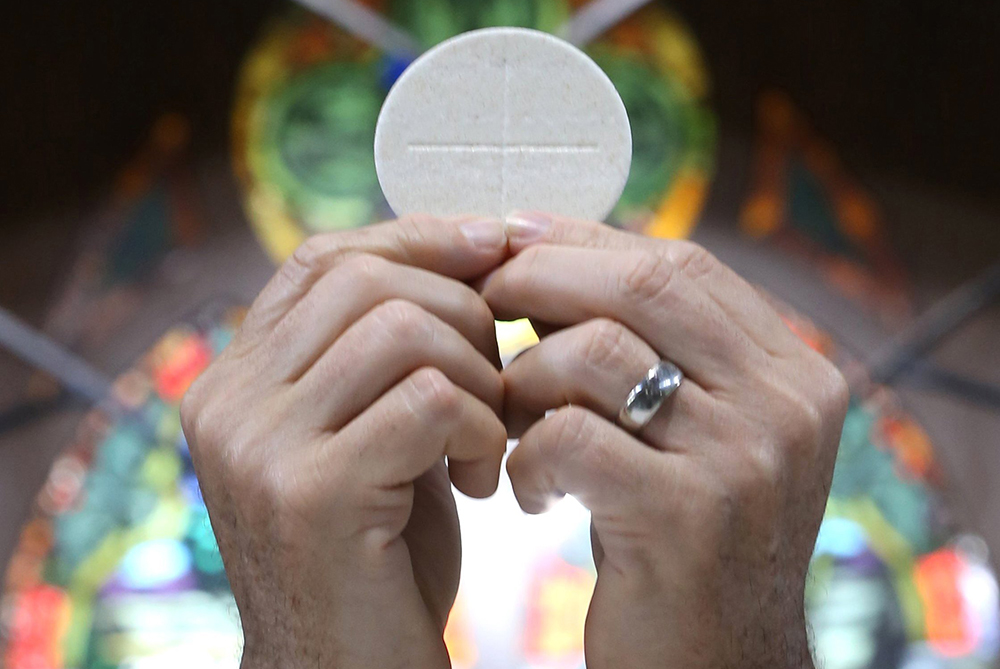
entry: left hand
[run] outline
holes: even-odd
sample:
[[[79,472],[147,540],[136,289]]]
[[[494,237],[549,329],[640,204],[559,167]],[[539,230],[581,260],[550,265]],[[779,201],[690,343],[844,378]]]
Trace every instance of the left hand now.
[[[466,494],[485,497],[495,490],[507,438],[500,415],[503,391],[492,312],[465,282],[490,270],[506,257],[507,248],[500,220],[437,220],[420,216],[311,238],[292,255],[258,297],[233,341],[190,388],[180,409],[184,429],[245,632],[241,669],[310,667],[439,669],[450,666],[442,634],[457,591],[461,557],[458,519],[449,479]]]
[[[498,318],[528,317],[555,332],[515,359],[504,372],[506,421],[510,435],[522,437],[507,466],[519,503],[527,512],[542,512],[554,496],[570,492],[592,511],[592,534],[599,577],[585,626],[588,669],[615,667],[811,667],[803,604],[806,572],[826,500],[848,396],[846,384],[834,366],[792,334],[758,292],[694,243],[643,238],[599,224],[527,214],[520,224],[508,221],[508,238],[514,257],[484,280],[482,294]],[[629,391],[660,358],[676,363],[687,378],[639,434],[627,432],[614,422]]]

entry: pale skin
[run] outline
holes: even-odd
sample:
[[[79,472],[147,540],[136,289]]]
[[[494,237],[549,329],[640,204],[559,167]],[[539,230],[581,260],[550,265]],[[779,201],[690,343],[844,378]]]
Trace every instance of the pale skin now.
[[[797,340],[758,292],[694,243],[642,238],[595,223],[529,213],[499,221],[416,217],[311,239],[284,265],[256,300],[234,341],[191,388],[182,405],[183,423],[244,626],[244,669],[450,667],[442,632],[457,591],[461,547],[451,483],[468,496],[489,497],[496,489],[507,436],[521,438],[506,464],[519,504],[530,513],[542,512],[559,495],[570,493],[590,509],[598,578],[585,629],[587,668],[811,667],[802,598],[808,562],[823,512],[848,395],[844,379],[828,361]],[[616,416],[631,387],[661,358],[684,369],[686,380],[647,426],[634,435],[618,426]],[[492,318],[530,317],[544,336],[501,372]]]

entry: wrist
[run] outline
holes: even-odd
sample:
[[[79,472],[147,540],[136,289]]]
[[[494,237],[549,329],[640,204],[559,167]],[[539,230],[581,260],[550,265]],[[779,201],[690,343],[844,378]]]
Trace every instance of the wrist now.
[[[388,669],[451,669],[451,662],[442,638],[439,643],[431,644],[430,648],[410,647],[404,657],[397,654],[391,658],[380,657],[375,663],[366,659],[361,659],[354,653],[338,653],[332,650],[315,648],[291,650],[279,648],[269,644],[265,647],[258,644],[244,644],[239,669],[328,669],[334,667],[338,669],[369,669],[372,665]],[[353,658],[345,661],[345,655]]]
[[[781,658],[774,658],[782,662],[771,666],[781,666],[787,669],[816,669],[813,660],[811,639],[804,623],[791,628],[783,634]]]

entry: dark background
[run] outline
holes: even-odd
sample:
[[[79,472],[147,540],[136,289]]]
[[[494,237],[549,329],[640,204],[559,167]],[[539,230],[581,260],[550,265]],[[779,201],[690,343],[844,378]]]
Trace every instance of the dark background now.
[[[849,162],[967,195],[996,210],[1000,192],[1000,3],[993,0],[936,1],[870,0],[865,2],[781,0],[673,0],[672,5],[689,21],[702,43],[715,83],[715,101],[725,129],[750,134],[754,96],[771,85],[784,88],[844,154]],[[81,204],[103,193],[115,171],[139,145],[156,113],[174,109],[194,120],[195,146],[208,152],[224,146],[235,73],[262,20],[283,4],[272,0],[173,0],[164,3],[127,0],[45,0],[7,3],[0,42],[0,156],[0,231],[29,216]]]

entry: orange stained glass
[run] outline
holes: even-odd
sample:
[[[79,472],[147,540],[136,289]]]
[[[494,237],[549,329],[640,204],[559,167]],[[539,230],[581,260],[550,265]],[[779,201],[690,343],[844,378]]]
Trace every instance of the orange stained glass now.
[[[4,661],[7,669],[50,669],[63,665],[59,642],[69,620],[69,600],[65,592],[58,588],[47,585],[38,585],[22,592],[17,597],[10,637]]]
[[[924,608],[927,643],[936,651],[948,657],[959,657],[971,653],[976,645],[975,632],[969,628],[962,594],[959,588],[960,578],[964,565],[961,557],[953,549],[942,549],[920,558],[914,571],[914,580]]]
[[[172,402],[179,402],[190,385],[205,368],[211,359],[212,353],[206,342],[194,334],[169,337],[162,343],[154,353],[154,376],[157,392],[165,399]]]
[[[930,439],[924,430],[912,420],[906,418],[886,417],[880,421],[880,429],[893,453],[904,470],[905,475],[922,480],[926,479],[934,466],[933,448]]]

